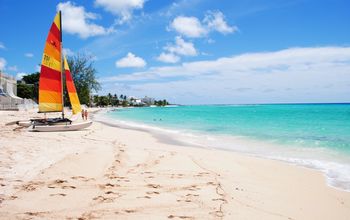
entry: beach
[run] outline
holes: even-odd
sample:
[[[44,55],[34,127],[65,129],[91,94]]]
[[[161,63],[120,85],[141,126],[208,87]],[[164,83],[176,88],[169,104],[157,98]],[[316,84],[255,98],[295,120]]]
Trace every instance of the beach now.
[[[39,115],[33,111],[1,111],[0,119],[0,219],[187,219],[348,219],[350,215],[350,192],[327,186],[325,176],[319,171],[278,161],[254,157],[241,153],[209,148],[200,148],[174,141],[143,131],[123,128],[96,121],[88,129],[72,132],[55,132],[49,133],[29,132],[14,125],[4,126],[9,122]]]

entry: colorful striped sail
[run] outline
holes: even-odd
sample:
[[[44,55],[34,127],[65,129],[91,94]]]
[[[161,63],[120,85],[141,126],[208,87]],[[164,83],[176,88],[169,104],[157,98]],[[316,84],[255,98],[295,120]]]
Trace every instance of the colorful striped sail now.
[[[65,56],[64,57],[64,67],[65,71],[66,85],[69,96],[70,101],[72,108],[73,115],[74,114],[80,113],[82,109],[81,108],[80,102],[77,94],[73,79],[72,78],[69,67],[68,63]]]
[[[63,110],[62,87],[62,73],[61,53],[62,49],[61,46],[62,41],[61,26],[61,14],[62,13],[58,12],[55,17],[50,29],[46,42],[42,60],[40,75],[39,86],[39,112],[58,112]]]

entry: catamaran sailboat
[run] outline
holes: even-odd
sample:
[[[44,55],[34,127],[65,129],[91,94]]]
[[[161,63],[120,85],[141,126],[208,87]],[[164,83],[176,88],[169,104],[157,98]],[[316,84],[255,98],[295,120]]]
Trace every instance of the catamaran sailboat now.
[[[41,67],[39,83],[39,113],[62,112],[62,117],[57,118],[33,119],[26,121],[21,121],[17,122],[18,125],[28,127],[32,126],[32,131],[68,131],[84,129],[92,124],[92,121],[86,121],[78,123],[71,120],[65,117],[64,108],[64,101],[63,82],[64,78],[72,109],[73,116],[81,112],[81,106],[66,58],[62,53],[62,33],[61,10],[56,15],[50,29],[45,45]]]

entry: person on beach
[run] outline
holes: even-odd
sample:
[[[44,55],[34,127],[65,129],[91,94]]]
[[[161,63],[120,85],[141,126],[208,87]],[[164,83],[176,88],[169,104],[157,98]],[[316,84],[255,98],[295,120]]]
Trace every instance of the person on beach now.
[[[82,118],[84,121],[85,112],[83,108],[81,112]]]
[[[86,109],[84,114],[85,116],[85,120],[89,119],[88,118],[88,111]]]

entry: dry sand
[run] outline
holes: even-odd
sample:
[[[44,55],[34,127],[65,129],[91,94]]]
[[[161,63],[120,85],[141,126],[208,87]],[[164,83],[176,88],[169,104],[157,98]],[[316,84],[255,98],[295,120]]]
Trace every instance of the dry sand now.
[[[38,115],[32,112],[0,112],[0,219],[160,219],[338,219],[350,219],[350,193],[326,186],[324,177],[320,172],[275,161],[246,156],[238,153],[208,149],[203,149],[166,143],[146,132],[112,127],[96,122],[89,128],[83,131],[46,133],[29,132],[24,129],[16,129],[16,125],[4,126],[7,122]]]

